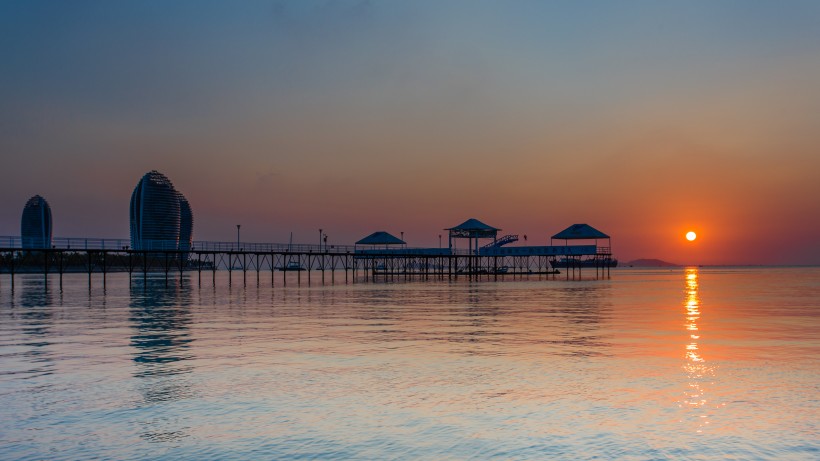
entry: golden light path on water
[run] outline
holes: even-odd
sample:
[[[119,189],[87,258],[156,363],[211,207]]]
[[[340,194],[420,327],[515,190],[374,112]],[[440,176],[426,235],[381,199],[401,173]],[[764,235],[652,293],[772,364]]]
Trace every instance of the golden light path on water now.
[[[708,387],[714,385],[715,367],[709,365],[700,352],[699,343],[701,339],[701,332],[699,326],[701,311],[699,292],[698,269],[693,267],[685,269],[685,294],[684,309],[685,319],[684,326],[688,335],[688,341],[685,347],[685,362],[683,366],[688,378],[688,388],[685,392],[685,398],[679,403],[682,408],[687,407],[694,411],[691,415],[694,420],[696,432],[702,432],[709,424],[710,409],[719,407],[709,400]]]

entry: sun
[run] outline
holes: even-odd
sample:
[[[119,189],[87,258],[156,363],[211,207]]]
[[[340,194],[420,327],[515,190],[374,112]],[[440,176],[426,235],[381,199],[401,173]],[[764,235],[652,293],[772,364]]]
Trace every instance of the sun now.
[[[686,233],[686,239],[689,241],[693,241],[697,238],[697,234],[695,232],[691,231],[690,231]]]

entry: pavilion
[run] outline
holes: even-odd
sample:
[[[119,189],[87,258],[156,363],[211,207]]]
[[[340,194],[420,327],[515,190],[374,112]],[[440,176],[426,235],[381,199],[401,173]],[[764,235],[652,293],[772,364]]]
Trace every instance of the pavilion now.
[[[479,254],[478,243],[479,239],[490,239],[496,241],[498,233],[501,229],[490,226],[474,218],[471,218],[455,227],[443,229],[449,231],[448,240],[449,248],[452,250],[454,238],[467,238],[470,251],[477,255]]]
[[[598,252],[605,249],[604,253],[610,253],[611,247],[611,243],[610,236],[602,232],[587,224],[574,224],[551,237],[551,245],[553,244],[553,240],[564,240],[565,246],[568,246],[568,240],[594,240],[597,248],[598,246],[598,239],[607,239],[607,246],[601,248]]]

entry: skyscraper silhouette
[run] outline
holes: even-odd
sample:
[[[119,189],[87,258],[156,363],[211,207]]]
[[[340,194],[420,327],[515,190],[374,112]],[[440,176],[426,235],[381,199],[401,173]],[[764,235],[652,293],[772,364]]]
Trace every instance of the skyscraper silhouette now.
[[[189,203],[182,193],[178,193],[179,197],[180,215],[180,228],[178,249],[182,251],[188,251],[191,249],[192,243],[193,217],[192,210]]]
[[[167,177],[153,169],[144,175],[138,183],[132,194],[130,205],[130,219],[131,241],[132,248],[139,250],[175,250],[180,249],[180,242],[182,215],[181,208],[185,208],[186,229],[182,236],[188,243],[189,247],[192,230],[192,221],[191,209],[185,199],[185,205],[181,205],[182,197]]]
[[[29,249],[42,249],[51,247],[52,232],[52,216],[50,206],[44,198],[36,194],[28,200],[23,210],[21,221],[21,227],[22,247]]]

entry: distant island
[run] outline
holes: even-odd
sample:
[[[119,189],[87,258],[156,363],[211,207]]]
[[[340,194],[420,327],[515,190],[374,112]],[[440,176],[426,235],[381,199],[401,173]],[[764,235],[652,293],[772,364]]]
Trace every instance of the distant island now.
[[[625,263],[624,266],[629,267],[678,267],[681,265],[672,263],[657,259],[638,259]]]

